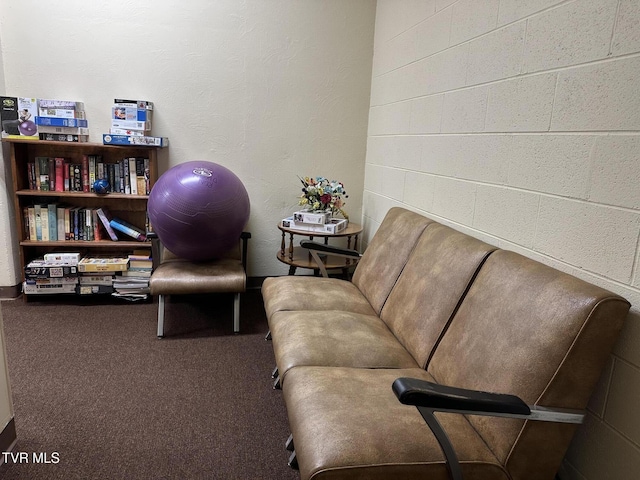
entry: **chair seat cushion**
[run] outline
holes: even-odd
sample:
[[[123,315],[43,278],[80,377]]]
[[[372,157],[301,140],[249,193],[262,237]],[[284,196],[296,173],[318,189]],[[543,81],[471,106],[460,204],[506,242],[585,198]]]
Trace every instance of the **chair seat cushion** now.
[[[192,294],[209,293],[240,293],[246,291],[246,274],[240,261],[233,259],[220,259],[203,262],[195,262],[179,259],[174,259],[163,263],[155,269],[150,279],[150,291],[152,295]]]
[[[444,456],[436,439],[415,406],[401,405],[390,387],[397,377],[410,377],[433,381],[433,377],[420,368],[389,370],[313,367],[299,367],[289,371],[283,390],[298,462],[302,479],[363,479],[416,478],[447,480],[448,476]],[[459,458],[464,478],[478,480],[505,480],[509,478],[491,451],[469,423],[464,415],[438,413],[438,419],[447,433]]]
[[[345,280],[330,278],[295,276],[269,277],[263,282],[262,291],[267,318],[271,317],[277,311],[318,310],[323,311],[330,310],[343,310],[366,315],[375,315],[375,312],[367,300],[354,284]]]
[[[404,368],[419,367],[415,360],[396,338],[383,321],[376,316],[340,311],[291,311],[274,313],[270,319],[270,330],[272,334],[274,352],[281,382],[285,382],[285,376],[289,369],[299,366],[325,366],[371,368]]]

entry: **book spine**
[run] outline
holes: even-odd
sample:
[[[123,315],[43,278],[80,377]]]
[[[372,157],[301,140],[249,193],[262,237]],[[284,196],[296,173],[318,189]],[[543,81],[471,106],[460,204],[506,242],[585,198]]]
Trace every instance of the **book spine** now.
[[[48,117],[70,119],[86,119],[86,114],[84,110],[79,110],[64,108],[44,108],[40,107],[38,111],[38,115],[42,117]]]
[[[89,136],[89,129],[85,127],[67,127],[45,126],[41,126],[37,129],[39,133],[53,134],[66,135],[78,135]]]
[[[102,239],[102,235],[101,231],[99,227],[100,223],[97,213],[97,209],[92,209],[92,218],[93,230],[94,240],[97,241],[101,241]]]
[[[88,155],[83,155],[81,161],[82,183],[82,191],[86,193],[90,192],[89,175],[89,159]]]
[[[64,177],[64,191],[70,191],[71,188],[70,181],[71,164],[65,162],[64,165],[63,169]]]
[[[36,240],[38,241],[42,241],[42,228],[41,209],[42,211],[41,205],[36,204],[38,205],[34,205],[35,227],[36,225]]]
[[[115,135],[107,134],[103,134],[103,144],[112,145],[141,145],[148,146],[167,147],[169,144],[169,139],[166,137],[142,136]]]
[[[136,229],[132,226],[121,220],[117,219],[112,219],[109,223],[113,229],[117,230],[139,241],[143,241],[147,239],[144,234]]]
[[[101,222],[108,234],[112,241],[118,241],[117,235],[112,227],[111,227],[109,218],[104,209],[100,208],[96,210],[96,212]]]
[[[66,241],[72,240],[71,235],[71,207],[65,207],[64,217],[65,227],[65,237],[64,237]]]
[[[29,208],[28,206],[29,224],[29,240],[32,241],[37,241],[38,239],[37,237],[36,224],[35,207],[31,206]]]
[[[35,190],[35,163],[33,162],[28,162],[27,165],[27,172],[29,188],[31,190]]]
[[[49,241],[58,241],[57,230],[57,204],[48,204],[47,207],[48,218],[49,232]]]
[[[80,101],[74,101],[54,99],[38,99],[38,108],[56,108],[71,109],[75,110],[84,111],[85,110],[84,103]]]
[[[65,229],[65,207],[57,207],[56,215],[57,219],[57,236],[58,240],[68,240]]]
[[[71,127],[81,127],[88,128],[88,121],[85,119],[78,119],[49,117],[37,116],[35,122],[38,126],[42,125],[43,126]]]
[[[39,139],[45,141],[67,142],[78,143],[84,143],[89,142],[89,135],[81,135],[59,134],[43,133],[39,133]]]
[[[28,207],[24,206],[22,210],[23,220],[23,235],[26,240],[30,240],[29,216]]]
[[[94,155],[90,155],[89,158],[89,181],[90,191],[94,192],[93,191],[93,186],[97,178],[96,177],[96,156]]]
[[[54,161],[55,163],[55,191],[64,191],[64,158],[57,157]]]
[[[49,221],[48,210],[46,205],[40,205],[40,212],[41,234],[41,241],[49,241]]]
[[[114,104],[120,104],[124,106],[136,107],[142,109],[153,110],[153,102],[148,101],[138,100],[122,99],[116,98],[114,100]]]
[[[129,173],[130,193],[133,195],[138,195],[137,183],[136,166],[135,158],[130,158],[127,160],[128,164]]]

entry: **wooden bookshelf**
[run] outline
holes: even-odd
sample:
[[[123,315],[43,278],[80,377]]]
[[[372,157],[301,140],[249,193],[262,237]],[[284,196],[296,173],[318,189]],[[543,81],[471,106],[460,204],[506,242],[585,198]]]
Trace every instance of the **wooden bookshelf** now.
[[[73,163],[81,163],[83,155],[99,155],[104,163],[115,163],[125,158],[148,158],[150,186],[154,184],[158,177],[157,164],[157,147],[137,146],[117,146],[92,143],[80,143],[26,140],[6,138],[1,140],[8,151],[13,187],[13,193],[15,224],[19,242],[19,252],[21,272],[28,262],[50,252],[78,252],[82,255],[125,255],[137,248],[151,248],[151,242],[140,242],[122,237],[120,241],[102,240],[97,241],[75,240],[37,241],[30,239],[25,227],[24,208],[39,204],[48,204],[57,203],[72,207],[97,208],[106,207],[113,215],[141,228],[145,228],[148,195],[136,195],[120,193],[110,193],[103,195],[92,193],[73,191],[46,191],[30,189],[28,162],[34,162],[35,157],[62,157]]]

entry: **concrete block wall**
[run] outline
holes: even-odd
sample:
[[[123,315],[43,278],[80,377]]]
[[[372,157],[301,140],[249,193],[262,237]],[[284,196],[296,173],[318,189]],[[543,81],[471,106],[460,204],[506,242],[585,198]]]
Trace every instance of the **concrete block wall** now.
[[[559,474],[565,480],[632,479],[640,469],[640,350],[640,271],[638,267],[640,230],[640,8],[638,0],[378,0],[368,133],[363,212],[366,239],[375,233],[388,208],[397,205],[412,209],[500,247],[516,251],[625,296],[634,305],[621,337],[589,406],[587,421],[579,430]]]

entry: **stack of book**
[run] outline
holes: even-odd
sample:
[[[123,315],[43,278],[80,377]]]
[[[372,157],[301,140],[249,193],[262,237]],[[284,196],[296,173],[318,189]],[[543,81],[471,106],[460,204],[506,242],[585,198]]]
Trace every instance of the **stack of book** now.
[[[89,133],[85,110],[83,102],[51,99],[38,99],[38,111],[35,120],[38,130],[38,138],[41,140],[71,142],[89,142]]]
[[[120,257],[85,257],[78,262],[78,269],[80,278],[78,290],[78,294],[114,294],[114,284],[116,272],[126,271],[128,267],[128,258]]]
[[[139,100],[114,99],[114,103],[111,109],[111,126],[108,134],[103,134],[103,143],[114,145],[139,145],[165,147],[168,146],[168,139],[164,137],[156,137],[151,134],[153,103],[149,101]]]
[[[115,291],[113,295],[131,300],[146,299],[150,292],[149,285],[149,281],[152,271],[152,260],[149,250],[135,250],[132,254],[128,256],[129,264],[128,269],[116,277],[113,284]]]
[[[31,295],[34,294],[43,294],[76,293],[78,284],[78,268],[80,253],[49,253],[44,255],[44,258],[31,261],[25,267],[25,280],[23,283],[23,293]]]

